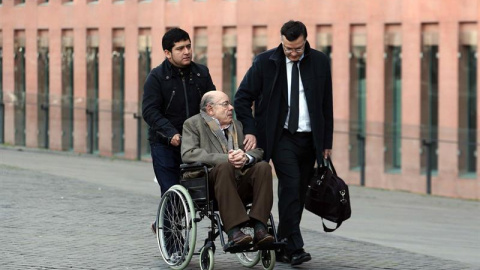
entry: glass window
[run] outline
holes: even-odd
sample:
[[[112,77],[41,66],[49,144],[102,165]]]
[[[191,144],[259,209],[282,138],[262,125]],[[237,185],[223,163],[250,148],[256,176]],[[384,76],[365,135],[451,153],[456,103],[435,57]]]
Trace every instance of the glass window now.
[[[193,49],[194,57],[194,62],[205,65],[207,65],[208,61],[207,49],[208,45],[208,37],[207,28],[205,27],[196,27],[194,30],[194,51]]]
[[[477,29],[476,23],[466,23],[460,25],[459,56],[459,129],[458,140],[459,154],[459,175],[476,177],[477,167],[476,165],[477,161],[476,152],[477,154]]]
[[[86,63],[87,67],[86,71],[87,101],[87,120],[88,124],[87,129],[87,148],[90,153],[98,153],[99,149],[99,38],[98,29],[88,29],[87,32],[86,56],[87,60]]]
[[[14,139],[15,145],[25,146],[26,138],[26,115],[25,111],[26,89],[25,49],[25,30],[16,30],[14,34],[14,100],[14,125],[15,129],[14,133]]]
[[[253,32],[252,49],[253,57],[257,56],[258,54],[267,50],[268,37],[267,32],[267,27],[265,26],[256,26],[253,28]]]
[[[61,100],[62,130],[62,150],[73,150],[74,122],[74,105],[73,101],[74,97],[74,64],[73,29],[62,30],[62,96]]]
[[[223,92],[227,94],[232,101],[236,90],[236,80],[237,82],[236,73],[236,52],[237,48],[236,29],[235,27],[225,27],[223,30],[223,57],[222,61],[223,71],[223,81]]]
[[[350,146],[349,163],[351,169],[358,169],[364,162],[365,133],[366,109],[366,36],[366,28],[363,26],[355,26],[351,29],[350,52],[350,91],[349,89],[350,124],[349,131],[350,135],[349,142]]]
[[[124,61],[125,45],[124,29],[113,29],[112,60],[112,152],[115,154],[124,154],[124,131],[125,125],[124,120],[125,104],[125,65]]]
[[[317,28],[316,45],[316,49],[324,53],[331,59],[332,49],[332,33],[331,26],[329,25],[318,25]]]
[[[38,92],[37,101],[38,133],[38,143],[39,147],[44,148],[49,148],[49,139],[48,135],[49,125],[49,74],[50,76],[49,67],[49,47],[48,30],[39,30],[38,33],[37,47],[38,55],[37,68]]]
[[[424,142],[431,144],[430,153],[431,171],[436,172],[438,168],[438,159],[437,155],[438,143],[438,25],[434,24],[424,24],[422,27],[422,45],[421,50],[422,54],[421,63],[421,137]],[[427,161],[429,152],[425,147],[421,154],[421,171],[425,173],[428,167]]]
[[[4,141],[4,137],[5,129],[4,131],[5,121],[5,115],[4,111],[5,111],[3,99],[3,40],[2,31],[0,31],[0,144],[2,144],[6,141]],[[1,4],[1,0],[0,0],[0,4]]]
[[[384,107],[385,113],[384,117],[385,127],[384,131],[385,133],[384,139],[385,147],[385,171],[400,170],[401,168],[401,129],[402,125],[401,110],[401,106],[402,102],[401,98],[402,90],[402,72],[401,74],[402,64],[401,53],[402,49],[401,42],[400,25],[390,25],[386,27],[385,42],[385,81],[385,94]]]
[[[139,52],[138,75],[138,111],[137,115],[140,116],[142,115],[141,111],[142,107],[143,90],[143,86],[148,75],[151,69],[151,54],[152,46],[151,29],[140,29],[139,34]],[[139,146],[141,148],[136,150],[140,152],[138,152],[137,157],[139,159],[143,156],[148,156],[150,153],[150,147],[148,141],[148,126],[146,122],[140,117],[136,120],[140,122],[140,129],[138,130]]]

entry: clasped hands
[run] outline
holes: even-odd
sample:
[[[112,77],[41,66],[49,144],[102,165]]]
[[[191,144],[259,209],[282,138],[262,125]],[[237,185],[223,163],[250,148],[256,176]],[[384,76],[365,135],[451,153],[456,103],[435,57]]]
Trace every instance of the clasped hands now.
[[[238,150],[229,150],[228,155],[228,160],[235,168],[240,169],[247,163],[248,159],[245,152],[241,149],[236,149]]]

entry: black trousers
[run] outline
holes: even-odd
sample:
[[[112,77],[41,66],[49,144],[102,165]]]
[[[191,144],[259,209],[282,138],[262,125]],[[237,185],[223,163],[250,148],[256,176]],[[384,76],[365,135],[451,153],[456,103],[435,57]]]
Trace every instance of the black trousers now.
[[[277,235],[280,239],[287,239],[286,253],[290,254],[302,248],[304,244],[300,229],[300,223],[303,212],[308,181],[313,173],[313,168],[315,161],[315,152],[312,133],[308,132],[299,132],[291,134],[288,130],[284,129],[277,145],[272,155],[272,159],[278,179],[278,199],[279,221]]]

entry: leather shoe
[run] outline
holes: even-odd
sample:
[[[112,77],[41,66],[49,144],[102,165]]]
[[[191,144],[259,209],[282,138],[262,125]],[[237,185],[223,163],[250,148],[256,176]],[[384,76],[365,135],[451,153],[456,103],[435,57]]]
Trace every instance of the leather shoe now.
[[[243,233],[241,230],[238,230],[234,232],[231,237],[229,235],[228,240],[228,242],[233,242],[235,246],[236,245],[246,245],[252,242],[252,237],[248,234]]]
[[[265,228],[259,228],[261,229],[256,229],[254,233],[254,244],[257,246],[261,246],[273,243],[274,241],[274,237],[267,232]]]
[[[303,263],[311,260],[311,256],[310,253],[305,252],[304,249],[300,249],[292,254],[291,258],[291,262],[290,262],[292,266],[299,265]]]
[[[278,262],[286,263],[290,263],[290,256],[287,255],[283,247],[279,249],[275,250],[276,260]]]

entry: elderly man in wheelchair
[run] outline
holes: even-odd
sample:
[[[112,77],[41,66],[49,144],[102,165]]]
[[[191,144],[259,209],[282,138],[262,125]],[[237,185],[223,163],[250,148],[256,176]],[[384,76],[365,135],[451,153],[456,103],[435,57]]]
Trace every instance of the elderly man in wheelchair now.
[[[223,225],[228,237],[228,243],[236,245],[247,245],[253,240],[255,245],[262,245],[272,243],[275,239],[266,231],[266,226],[273,203],[272,176],[270,165],[262,160],[263,150],[259,148],[244,152],[242,143],[244,138],[241,123],[233,119],[233,107],[230,103],[227,95],[219,91],[209,91],[203,97],[200,104],[201,112],[187,120],[184,124],[184,131],[182,141],[182,159],[184,163],[201,162],[213,166],[209,175],[209,181],[214,191]],[[254,238],[242,232],[241,227],[248,222],[254,226]],[[248,201],[253,198],[251,208],[248,214],[245,209],[244,202]]]
[[[210,91],[203,96],[200,104],[201,112],[185,121],[183,128],[182,148],[181,150],[183,163],[182,168],[183,178],[180,185],[173,186],[162,198],[157,216],[157,221],[159,225],[157,237],[161,253],[165,261],[174,269],[184,269],[192,257],[191,247],[186,246],[184,241],[194,244],[196,235],[195,223],[207,215],[212,221],[211,231],[200,254],[200,269],[213,269],[213,252],[215,248],[213,241],[220,236],[224,251],[235,253],[261,251],[264,269],[272,269],[275,263],[273,250],[276,246],[275,229],[270,211],[273,203],[272,168],[268,163],[262,160],[263,150],[259,148],[244,152],[243,147],[244,136],[241,123],[233,119],[233,108],[227,95],[220,91]],[[175,257],[170,248],[167,240],[161,238],[182,239],[176,248],[183,250],[185,254]],[[209,193],[214,196],[220,215],[201,210],[210,206]],[[205,179],[207,192],[194,187],[195,179],[200,179],[203,175]],[[188,212],[187,221],[178,221],[170,216],[178,216],[182,212]],[[256,264],[259,260],[252,262],[248,257],[243,259],[237,254],[244,265],[250,267]],[[193,233],[187,234],[180,232],[179,228],[194,228]],[[228,234],[228,241],[225,245],[222,230]],[[197,190],[202,200],[195,200]],[[174,206],[177,201],[185,201],[185,203],[177,203],[180,207]],[[171,238],[173,231],[180,235]],[[161,232],[170,227],[172,232]],[[253,236],[244,231],[251,232],[253,227]],[[204,200],[208,203],[197,203]],[[195,199],[185,199],[191,196]]]

